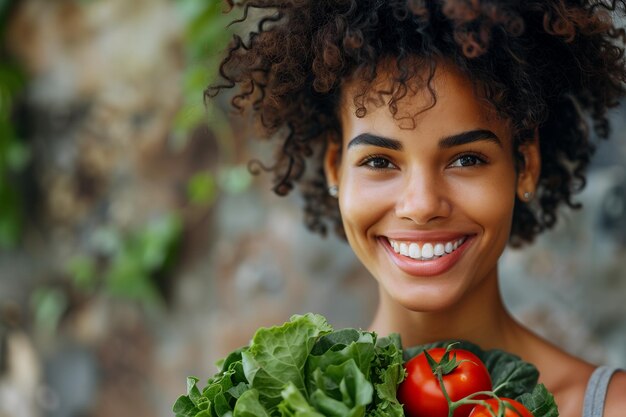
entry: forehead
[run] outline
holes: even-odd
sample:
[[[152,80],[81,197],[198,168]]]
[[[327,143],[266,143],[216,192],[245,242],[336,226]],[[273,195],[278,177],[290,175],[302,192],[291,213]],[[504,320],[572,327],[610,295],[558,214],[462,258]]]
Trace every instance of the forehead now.
[[[345,83],[341,93],[339,115],[344,135],[350,131],[372,125],[384,125],[386,130],[390,128],[390,119],[395,125],[394,130],[433,128],[441,135],[459,133],[454,130],[484,127],[489,127],[498,131],[498,135],[505,139],[510,136],[510,122],[501,117],[491,103],[481,97],[479,86],[452,64],[442,61],[437,63],[432,72],[429,65],[420,65],[416,63],[409,67],[413,72],[404,86],[397,82],[399,71],[394,61],[385,61],[380,64],[375,78],[371,81],[357,74]]]

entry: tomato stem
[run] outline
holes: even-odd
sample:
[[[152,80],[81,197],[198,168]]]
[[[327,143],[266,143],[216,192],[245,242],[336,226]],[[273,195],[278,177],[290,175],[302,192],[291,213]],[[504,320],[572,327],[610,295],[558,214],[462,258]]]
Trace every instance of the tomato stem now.
[[[505,410],[508,408],[506,403],[499,398],[495,392],[503,386],[501,385],[494,390],[490,391],[481,391],[473,393],[456,401],[452,401],[445,387],[443,376],[451,372],[463,362],[473,362],[468,359],[457,361],[455,353],[450,359],[450,353],[454,345],[458,342],[448,345],[444,354],[439,362],[435,361],[424,349],[424,353],[431,367],[432,372],[436,377],[441,390],[448,405],[448,417],[453,417],[454,412],[459,406],[471,404],[484,406],[488,410],[492,417],[504,417]],[[491,405],[482,399],[473,399],[477,396],[485,396],[495,399],[498,403],[498,412],[496,413]]]
[[[452,401],[448,394],[443,381],[443,377],[441,368],[437,368],[435,372],[440,388],[448,404],[448,417],[453,417],[454,412],[459,406],[471,404],[484,406],[488,410],[492,417],[503,417],[507,405],[492,391],[481,391],[473,393],[456,401]],[[487,396],[496,399],[498,402],[498,413],[496,414],[491,405],[482,399],[472,399],[478,395]]]
[[[455,407],[455,402],[451,400],[448,394],[443,381],[443,377],[442,373],[441,368],[437,368],[435,372],[436,373],[436,377],[438,381],[443,394],[448,404],[448,417],[453,417],[454,410],[458,407],[456,405]]]

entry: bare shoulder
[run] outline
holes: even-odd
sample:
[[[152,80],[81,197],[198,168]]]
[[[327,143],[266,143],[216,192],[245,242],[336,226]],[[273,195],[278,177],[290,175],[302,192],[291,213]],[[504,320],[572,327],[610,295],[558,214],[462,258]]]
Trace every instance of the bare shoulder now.
[[[609,385],[605,405],[604,417],[623,417],[626,409],[626,371],[620,371],[615,373],[611,379]]]

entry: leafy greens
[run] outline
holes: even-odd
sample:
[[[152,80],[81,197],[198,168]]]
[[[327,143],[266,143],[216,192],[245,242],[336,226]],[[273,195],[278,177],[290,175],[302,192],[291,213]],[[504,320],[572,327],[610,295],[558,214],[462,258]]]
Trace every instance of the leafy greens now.
[[[320,417],[403,416],[402,406],[396,400],[396,388],[404,377],[401,345],[398,337],[379,338],[373,333],[352,329],[334,331],[322,316],[311,314],[292,317],[290,321],[281,326],[258,330],[249,346],[233,352],[222,362],[220,371],[208,380],[206,387],[201,391],[197,388],[198,378],[188,377],[187,395],[182,396],[176,401],[173,410],[177,417]]]
[[[178,417],[404,417],[403,409],[396,397],[397,387],[405,376],[404,361],[431,347],[445,346],[451,342],[441,342],[409,348],[403,352],[399,336],[379,337],[374,333],[355,329],[334,330],[322,316],[313,314],[294,315],[289,321],[281,326],[259,329],[249,345],[233,352],[218,363],[219,370],[201,391],[198,387],[199,378],[189,377],[187,381],[187,394],[179,397],[172,409]],[[533,412],[535,417],[557,417],[558,413],[552,395],[541,385],[537,385],[538,374],[535,367],[504,351],[482,351],[478,346],[463,341],[456,347],[472,351],[486,364],[493,381],[494,391],[497,395],[517,399]]]

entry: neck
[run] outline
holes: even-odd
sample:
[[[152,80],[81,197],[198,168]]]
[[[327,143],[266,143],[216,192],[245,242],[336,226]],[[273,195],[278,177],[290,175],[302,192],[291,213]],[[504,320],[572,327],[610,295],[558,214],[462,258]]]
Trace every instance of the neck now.
[[[518,351],[519,337],[523,328],[516,322],[504,306],[500,293],[496,274],[492,279],[488,279],[452,307],[436,311],[422,312],[410,311],[397,303],[380,287],[380,301],[378,309],[370,329],[381,335],[392,333],[399,333],[405,347],[449,339],[463,339],[474,343],[485,349],[492,349],[496,348],[511,351]]]

